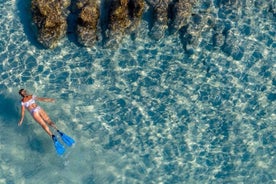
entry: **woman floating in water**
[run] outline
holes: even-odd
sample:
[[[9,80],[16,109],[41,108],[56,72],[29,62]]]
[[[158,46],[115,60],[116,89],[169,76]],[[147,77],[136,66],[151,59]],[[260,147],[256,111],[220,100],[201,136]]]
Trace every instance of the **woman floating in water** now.
[[[54,128],[60,135],[62,139],[68,146],[72,146],[73,145],[75,141],[71,138],[65,134],[59,131],[55,124],[49,117],[45,111],[39,106],[36,104],[35,100],[45,102],[54,102],[54,99],[50,98],[41,98],[34,95],[29,95],[25,89],[21,89],[20,88],[19,93],[22,97],[21,104],[21,117],[18,126],[21,126],[22,123],[24,118],[25,113],[25,109],[26,107],[31,114],[35,121],[37,121],[52,139],[54,142],[55,147],[58,154],[61,155],[65,152],[65,149],[62,144],[58,141],[56,136],[52,133],[49,127],[50,126]]]

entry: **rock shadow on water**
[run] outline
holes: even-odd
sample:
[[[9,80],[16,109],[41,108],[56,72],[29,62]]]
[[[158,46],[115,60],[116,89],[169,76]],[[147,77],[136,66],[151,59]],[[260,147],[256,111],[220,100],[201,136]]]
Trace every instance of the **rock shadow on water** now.
[[[109,38],[107,34],[108,34],[109,24],[109,10],[112,4],[112,1],[108,0],[102,0],[100,4],[100,21],[99,19],[100,25],[100,33],[101,39],[100,37],[101,45],[105,47],[105,45],[108,41]]]
[[[192,45],[193,39],[194,39],[192,35],[188,33],[188,26],[190,25],[187,25],[183,27],[179,30],[179,37],[182,44],[183,49],[187,55],[187,56],[191,56],[194,52],[194,51],[191,45]]]
[[[26,36],[30,43],[39,49],[45,49],[38,41],[36,36],[37,32],[36,34],[37,31],[35,27],[32,23],[31,6],[31,0],[17,0],[17,3],[16,3],[18,11],[18,15],[21,23],[23,25],[23,29]]]
[[[79,47],[82,47],[83,45],[79,43],[77,33],[76,27],[77,29],[78,16],[80,12],[80,11],[76,6],[76,4],[77,0],[71,0],[71,3],[69,7],[68,6],[68,11],[70,12],[67,17],[68,28],[67,29],[67,36],[69,41],[73,43]]]

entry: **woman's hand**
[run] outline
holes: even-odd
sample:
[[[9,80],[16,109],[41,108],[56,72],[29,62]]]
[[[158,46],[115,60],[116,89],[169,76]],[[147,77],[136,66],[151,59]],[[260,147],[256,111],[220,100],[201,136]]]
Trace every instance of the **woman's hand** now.
[[[25,107],[23,106],[21,106],[21,117],[18,123],[18,126],[21,126],[22,123],[24,118],[25,111]]]
[[[49,99],[46,101],[51,102],[55,102],[55,99],[51,98],[47,98]]]
[[[22,121],[19,121],[18,124],[18,126],[21,126],[22,125]]]

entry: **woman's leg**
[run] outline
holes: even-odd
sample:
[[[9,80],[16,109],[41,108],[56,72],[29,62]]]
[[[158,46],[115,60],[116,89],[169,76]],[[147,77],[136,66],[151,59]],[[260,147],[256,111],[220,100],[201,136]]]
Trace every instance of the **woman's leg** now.
[[[39,113],[43,120],[49,125],[57,130],[58,130],[58,129],[55,124],[50,118],[46,112],[44,111],[45,110],[41,108],[39,111]]]
[[[45,122],[41,117],[38,112],[34,112],[36,113],[33,113],[33,117],[41,126],[46,132],[51,138],[52,136],[53,135],[51,131]]]

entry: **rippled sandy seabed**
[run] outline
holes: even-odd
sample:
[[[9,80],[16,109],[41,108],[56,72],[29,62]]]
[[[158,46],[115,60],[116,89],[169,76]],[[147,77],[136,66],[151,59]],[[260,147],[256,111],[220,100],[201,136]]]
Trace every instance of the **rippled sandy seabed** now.
[[[150,12],[147,8],[135,35],[126,35],[117,48],[108,49],[99,44],[92,48],[80,47],[71,35],[62,39],[58,47],[52,50],[43,49],[38,43],[31,27],[28,9],[30,1],[16,0],[0,0],[0,87],[1,91],[0,142],[0,183],[17,184],[71,183],[102,184],[162,183],[166,184],[179,183],[229,183],[271,184],[276,183],[276,45],[275,37],[276,29],[276,0],[261,1],[255,0],[230,1],[218,0],[199,0],[188,27],[175,34],[166,33],[158,42],[150,38]],[[76,140],[76,146],[67,149],[65,156],[61,157],[56,155],[52,141],[28,113],[21,127],[17,127],[20,111],[18,90],[23,87],[37,95],[55,98],[57,103],[40,103],[48,112],[59,128]]]

